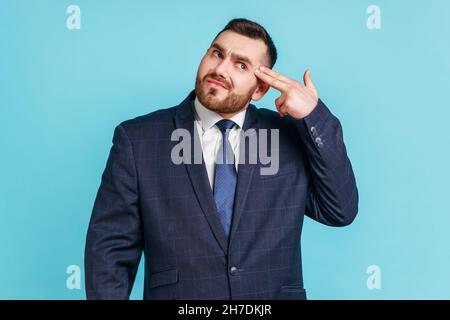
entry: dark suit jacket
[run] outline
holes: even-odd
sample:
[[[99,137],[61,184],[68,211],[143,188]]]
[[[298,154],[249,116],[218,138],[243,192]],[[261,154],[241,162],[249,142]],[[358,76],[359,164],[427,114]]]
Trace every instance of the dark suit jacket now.
[[[177,128],[187,129],[193,139],[199,139],[194,133],[193,100],[196,94],[193,90],[180,105],[148,114],[122,123],[115,128],[113,143],[95,202],[88,230],[85,254],[86,291],[88,299],[128,299],[134,282],[142,251],[145,256],[145,270],[144,299],[307,299],[303,284],[300,240],[304,215],[329,226],[344,226],[353,222],[358,210],[358,193],[351,165],[346,153],[340,122],[320,100],[311,114],[300,121],[288,116],[283,118],[273,111],[249,105],[242,129],[279,129],[280,166],[276,175],[260,175],[261,164],[239,164],[238,178],[232,227],[228,241],[218,217],[212,191],[204,164],[174,164],[171,160],[171,150],[180,141],[171,141],[171,134]]]

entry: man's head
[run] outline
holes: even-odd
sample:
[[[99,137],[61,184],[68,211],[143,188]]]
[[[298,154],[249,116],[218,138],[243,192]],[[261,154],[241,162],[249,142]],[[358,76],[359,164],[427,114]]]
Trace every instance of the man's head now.
[[[207,108],[220,114],[225,117],[229,117],[246,108],[251,100],[260,100],[270,87],[255,76],[254,70],[261,65],[272,68],[277,58],[277,51],[270,36],[262,26],[254,22],[244,19],[233,19],[217,35],[201,61],[198,70],[196,79],[195,92],[201,103]]]

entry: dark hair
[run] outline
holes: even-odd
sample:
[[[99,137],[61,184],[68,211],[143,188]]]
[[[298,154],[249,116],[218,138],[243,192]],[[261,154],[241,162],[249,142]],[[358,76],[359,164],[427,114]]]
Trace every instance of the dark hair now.
[[[226,31],[233,31],[241,35],[248,37],[252,39],[260,39],[265,43],[267,47],[267,51],[271,68],[275,65],[277,58],[277,50],[269,34],[264,27],[257,23],[243,18],[238,18],[230,20],[228,23],[216,36],[213,41],[214,42],[220,34]]]

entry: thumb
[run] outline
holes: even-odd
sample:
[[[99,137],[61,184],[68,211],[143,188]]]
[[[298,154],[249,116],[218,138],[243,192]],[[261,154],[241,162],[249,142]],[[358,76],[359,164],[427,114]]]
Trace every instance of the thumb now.
[[[317,91],[311,77],[311,73],[309,69],[307,69],[304,74],[303,78],[305,85],[308,89],[310,89],[316,93],[317,93]]]

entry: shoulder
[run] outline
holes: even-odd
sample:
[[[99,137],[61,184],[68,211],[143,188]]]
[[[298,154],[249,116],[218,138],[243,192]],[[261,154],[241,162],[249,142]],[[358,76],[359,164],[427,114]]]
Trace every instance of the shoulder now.
[[[141,137],[146,134],[155,136],[155,133],[160,131],[161,129],[168,130],[165,128],[172,128],[173,124],[173,118],[175,114],[177,106],[157,110],[144,115],[138,116],[134,118],[126,120],[120,123],[117,127],[122,129],[127,135],[131,139],[138,137]]]
[[[264,128],[275,128],[284,129],[288,128],[292,126],[291,122],[288,119],[288,117],[281,117],[277,111],[266,108],[256,108],[256,111],[260,120],[261,126]]]

